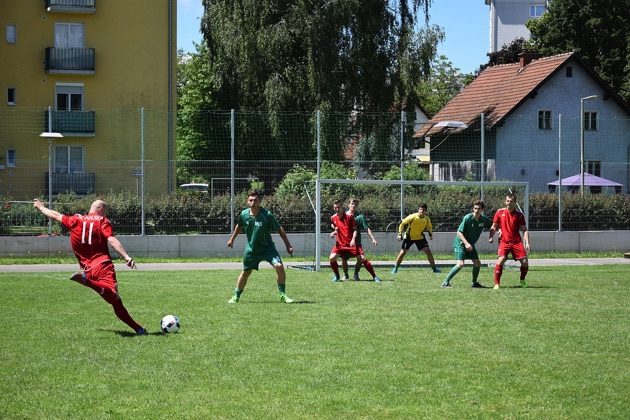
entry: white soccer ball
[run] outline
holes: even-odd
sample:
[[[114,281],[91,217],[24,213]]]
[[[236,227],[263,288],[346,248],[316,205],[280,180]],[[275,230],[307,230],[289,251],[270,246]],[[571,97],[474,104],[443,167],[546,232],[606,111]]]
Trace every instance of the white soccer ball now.
[[[162,318],[161,323],[161,331],[164,333],[174,333],[179,331],[180,327],[180,322],[178,317],[173,315],[167,315]]]

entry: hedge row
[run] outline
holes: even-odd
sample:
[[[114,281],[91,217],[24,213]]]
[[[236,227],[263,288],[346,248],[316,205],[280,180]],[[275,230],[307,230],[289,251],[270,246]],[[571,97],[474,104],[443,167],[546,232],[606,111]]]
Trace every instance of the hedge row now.
[[[206,194],[199,194],[178,192],[147,199],[145,206],[145,234],[185,234],[230,233],[230,197],[225,195],[211,198]],[[630,230],[630,195],[587,195],[583,198],[578,195],[568,193],[563,196],[563,230]],[[352,196],[361,198],[360,208],[366,215],[374,231],[392,231],[400,220],[400,187],[374,187],[343,185],[322,190],[322,215],[321,226],[323,233],[329,230],[328,218],[331,212],[331,203],[336,198],[346,199]],[[416,211],[420,202],[427,202],[435,231],[452,231],[456,229],[462,216],[470,210],[471,202],[480,194],[475,188],[459,187],[424,187],[410,188],[405,192],[403,216]],[[307,194],[279,194],[263,197],[263,205],[274,212],[288,232],[313,232],[315,217],[311,199]],[[140,234],[142,219],[141,203],[136,196],[124,193],[99,196],[109,203],[108,215],[119,234]],[[0,213],[0,235],[36,234],[45,231],[46,219],[29,204],[4,205]],[[558,230],[558,200],[555,194],[536,193],[530,195],[529,210],[529,230]],[[53,203],[53,209],[67,214],[85,213],[96,196],[60,195]],[[491,215],[504,205],[505,189],[489,188],[484,191],[486,214]],[[245,192],[236,196],[235,214],[242,209],[246,201]],[[64,233],[59,226],[55,226],[55,233]],[[6,197],[0,197],[6,204],[10,199]]]

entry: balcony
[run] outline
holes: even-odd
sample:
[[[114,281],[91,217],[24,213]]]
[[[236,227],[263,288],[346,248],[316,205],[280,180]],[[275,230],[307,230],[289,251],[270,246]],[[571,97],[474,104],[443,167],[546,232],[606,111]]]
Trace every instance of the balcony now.
[[[52,13],[63,13],[86,14],[92,14],[96,12],[95,4],[96,0],[46,0],[46,8],[47,12]]]
[[[56,74],[84,74],[88,75],[95,74],[95,49],[91,48],[59,48],[49,47],[45,49],[45,69],[47,73]]]
[[[48,131],[57,132],[69,137],[91,137],[95,135],[95,111],[51,111],[52,119],[52,125],[49,127],[48,116],[48,112],[46,109],[45,113],[44,126],[43,131],[48,132]]]
[[[95,190],[95,173],[52,173],[52,194],[57,195],[62,193],[73,192],[78,195],[85,195],[93,193]],[[48,172],[44,172],[45,182],[45,194],[47,195],[49,190],[48,187]]]

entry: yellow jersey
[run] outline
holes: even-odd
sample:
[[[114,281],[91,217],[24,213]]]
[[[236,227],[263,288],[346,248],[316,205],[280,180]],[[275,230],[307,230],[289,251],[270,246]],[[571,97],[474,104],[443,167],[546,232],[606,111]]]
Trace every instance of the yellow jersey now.
[[[423,234],[426,230],[432,238],[432,224],[429,216],[425,215],[421,217],[418,213],[414,213],[403,219],[398,228],[398,233],[399,235],[411,240],[419,240],[424,238]]]

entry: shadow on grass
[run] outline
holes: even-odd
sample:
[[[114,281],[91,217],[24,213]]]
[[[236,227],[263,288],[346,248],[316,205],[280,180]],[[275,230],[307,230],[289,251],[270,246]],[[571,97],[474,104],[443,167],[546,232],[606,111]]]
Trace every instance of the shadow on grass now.
[[[132,337],[153,336],[159,336],[168,335],[166,334],[165,334],[160,331],[147,331],[145,334],[141,335],[135,333],[135,332],[124,330],[103,330],[106,331],[112,332],[122,337]]]

